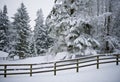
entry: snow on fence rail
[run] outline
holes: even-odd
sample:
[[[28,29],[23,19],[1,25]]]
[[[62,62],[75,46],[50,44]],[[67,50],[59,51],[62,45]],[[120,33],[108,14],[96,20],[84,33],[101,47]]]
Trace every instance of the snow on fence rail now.
[[[53,72],[54,72],[54,75],[56,75],[57,71],[67,70],[72,69],[76,69],[76,72],[79,72],[79,68],[90,66],[96,65],[96,68],[99,69],[99,65],[102,64],[111,63],[115,62],[117,66],[119,64],[120,60],[119,61],[120,55],[120,54],[116,54],[114,55],[108,55],[110,56],[102,55],[90,56],[86,57],[82,57],[78,59],[65,60],[61,61],[52,62],[44,63],[28,64],[0,64],[0,75],[5,76],[3,77],[7,77],[7,75],[14,75],[29,74],[31,76],[34,74],[40,73]]]

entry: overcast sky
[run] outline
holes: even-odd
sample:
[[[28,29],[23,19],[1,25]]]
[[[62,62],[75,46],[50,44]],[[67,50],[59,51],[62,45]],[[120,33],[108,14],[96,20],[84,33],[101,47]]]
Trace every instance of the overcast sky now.
[[[21,3],[23,2],[27,8],[27,10],[29,14],[31,22],[30,23],[31,27],[34,27],[35,26],[35,22],[34,21],[36,17],[36,14],[37,10],[41,8],[43,11],[44,17],[45,19],[51,10],[53,6],[54,2],[54,0],[0,0],[0,9],[3,9],[3,6],[6,5],[7,5],[8,11],[8,15],[11,21],[12,21],[11,17],[13,17],[15,13],[16,13],[18,8],[19,8]]]

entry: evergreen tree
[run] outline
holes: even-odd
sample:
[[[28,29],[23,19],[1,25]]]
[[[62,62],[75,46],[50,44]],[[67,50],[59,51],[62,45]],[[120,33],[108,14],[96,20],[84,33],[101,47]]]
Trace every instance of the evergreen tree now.
[[[8,27],[9,29],[10,23],[8,19],[7,12],[7,6],[5,5],[4,4],[3,11],[4,12],[0,11],[0,50],[7,52],[8,52],[9,42],[9,35],[8,37],[9,34]]]
[[[49,30],[50,36],[54,38],[55,39],[55,43],[51,50],[52,50],[52,52],[56,54],[60,52],[66,51],[70,53],[76,55],[74,54],[84,55],[91,54],[93,51],[95,47],[99,45],[97,41],[92,37],[91,32],[91,28],[92,28],[91,24],[87,23],[87,21],[85,21],[91,17],[89,16],[93,16],[92,10],[91,12],[90,9],[92,6],[93,0],[91,1],[86,1],[83,5],[83,1],[81,0],[56,0],[53,9],[48,17],[46,22],[49,27]],[[86,50],[90,53],[85,54]],[[89,51],[91,50],[92,52]]]
[[[5,34],[3,28],[2,18],[3,14],[1,10],[0,11],[0,50],[3,50],[4,46],[4,36]]]
[[[65,51],[76,52],[80,51],[79,55],[80,54],[82,54],[82,52],[86,52],[87,47],[88,48],[91,49],[87,51],[89,51],[98,49],[97,51],[104,53],[107,52],[113,52],[118,48],[119,50],[119,23],[119,4],[120,4],[119,0],[116,0],[116,2],[113,0],[55,0],[55,4],[51,12],[48,16],[46,22],[47,26],[49,26],[49,35],[55,39],[55,43],[51,50],[54,51],[55,54],[59,52]],[[99,48],[96,47],[99,45]]]
[[[45,53],[48,47],[47,44],[47,30],[44,24],[43,25],[44,20],[43,22],[44,18],[43,20],[43,14],[41,9],[37,11],[37,17],[35,21],[36,23],[34,31],[34,44],[35,52],[36,56],[41,55],[39,54]]]
[[[20,8],[18,8],[17,12],[14,16],[13,18],[14,20],[13,25],[15,32],[15,36],[16,34],[15,38],[14,42],[15,41],[14,43],[15,51],[14,51],[16,55],[17,55],[21,58],[25,58],[24,57],[30,56],[29,53],[30,52],[29,48],[29,44],[30,40],[29,42],[30,34],[30,24],[29,26],[30,19],[27,12],[27,11],[25,6],[22,2]]]

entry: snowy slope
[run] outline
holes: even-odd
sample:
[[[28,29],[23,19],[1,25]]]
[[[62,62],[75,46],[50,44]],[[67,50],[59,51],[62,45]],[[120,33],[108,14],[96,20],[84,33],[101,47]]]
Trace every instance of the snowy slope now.
[[[53,73],[40,74],[34,75],[31,77],[28,76],[30,75],[24,76],[9,76],[6,78],[0,77],[0,82],[67,82],[65,81],[70,82],[120,82],[120,65],[118,66],[117,66],[114,64],[109,64],[105,65],[102,65],[101,64],[100,69],[96,69],[95,66],[85,68],[81,68],[79,72],[80,73],[75,73],[75,70],[71,70],[65,71],[57,72],[57,76],[54,76]]]

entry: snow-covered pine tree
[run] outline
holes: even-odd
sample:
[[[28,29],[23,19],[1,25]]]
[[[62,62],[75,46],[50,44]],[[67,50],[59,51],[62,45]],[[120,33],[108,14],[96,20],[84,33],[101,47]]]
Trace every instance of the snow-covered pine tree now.
[[[3,38],[5,34],[2,26],[3,26],[2,20],[2,16],[3,16],[2,10],[0,10],[0,50],[3,50],[4,46],[4,38]]]
[[[54,39],[54,43],[52,47],[51,47],[49,51],[50,51],[51,54],[58,54],[56,53],[61,52],[67,50],[64,38],[63,39],[64,35],[63,33],[62,35],[62,31],[63,31],[67,30],[68,26],[69,16],[69,12],[65,9],[67,9],[70,7],[66,5],[67,3],[64,5],[63,3],[62,5],[62,0],[56,0],[55,3],[55,4],[52,10],[48,16],[46,20],[46,25],[50,28],[48,30],[49,36],[53,38]]]
[[[30,19],[25,6],[22,2],[20,8],[18,8],[17,12],[14,16],[13,18],[14,20],[13,24],[14,28],[15,34],[16,35],[14,39],[15,39],[14,42],[15,51],[14,51],[16,55],[17,55],[21,58],[24,58],[30,56],[29,53],[29,44],[30,40],[29,42],[30,35],[30,31],[31,33],[30,28],[30,24],[29,26]]]
[[[10,22],[7,15],[7,6],[5,5],[4,4],[3,11],[0,11],[0,50],[7,52],[8,52],[9,42],[9,35],[8,37],[9,33],[8,28],[9,28],[10,24]]]
[[[41,9],[37,11],[37,17],[35,21],[36,22],[34,32],[34,42],[35,52],[36,56],[40,55],[46,52],[46,51],[48,47],[47,42],[47,37],[48,39],[47,34],[47,29],[43,23],[44,21],[42,10],[43,9]]]
[[[86,1],[80,0],[56,0],[53,9],[48,17],[46,21],[46,23],[49,27],[49,35],[55,39],[55,43],[53,47],[51,48],[51,52],[53,52],[53,54],[57,54],[57,53],[66,51],[70,53],[68,54],[76,54],[83,55],[92,54],[92,52],[96,50],[94,50],[99,44],[92,36],[91,29],[92,27],[90,23],[88,23],[92,20],[90,20],[90,16],[92,16],[96,13],[92,13],[95,11],[91,9],[94,7],[92,6],[94,1],[94,0],[89,1],[85,0]],[[88,53],[85,53],[86,52]]]

